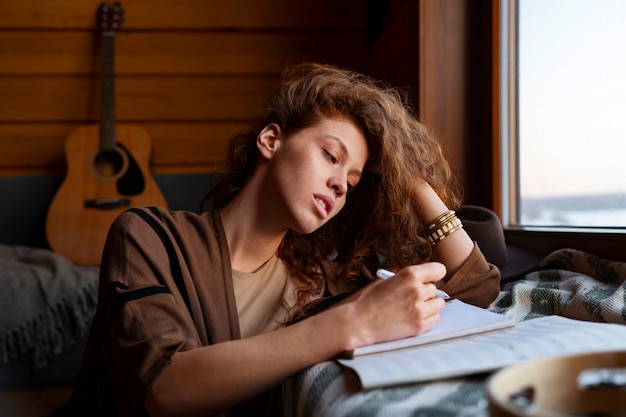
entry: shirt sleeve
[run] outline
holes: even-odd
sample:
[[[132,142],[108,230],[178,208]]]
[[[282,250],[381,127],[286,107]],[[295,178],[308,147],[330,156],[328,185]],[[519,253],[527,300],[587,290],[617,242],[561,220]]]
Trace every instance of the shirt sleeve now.
[[[143,405],[143,401],[151,385],[162,370],[169,364],[174,352],[191,349],[199,345],[199,338],[191,316],[180,293],[172,283],[170,262],[161,240],[148,224],[132,213],[124,213],[111,228],[103,256],[100,290],[99,311],[101,323],[99,336],[110,389],[119,415],[136,415]]]
[[[444,285],[441,289],[453,297],[474,305],[485,308],[498,297],[500,286],[500,272],[497,267],[487,262],[484,256],[475,242],[474,247],[468,258],[463,264]]]

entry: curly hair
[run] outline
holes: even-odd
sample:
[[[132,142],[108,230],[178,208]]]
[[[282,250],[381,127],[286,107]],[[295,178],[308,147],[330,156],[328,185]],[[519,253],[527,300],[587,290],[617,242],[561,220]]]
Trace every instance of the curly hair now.
[[[445,159],[440,145],[412,111],[405,93],[380,81],[359,73],[329,65],[306,63],[289,67],[283,72],[281,81],[265,107],[246,132],[234,136],[230,141],[226,162],[221,179],[204,200],[216,208],[225,206],[244,186],[253,172],[258,156],[255,140],[264,127],[272,123],[278,124],[287,137],[325,118],[344,117],[351,121],[363,131],[370,155],[362,179],[348,196],[344,209],[334,218],[312,234],[302,235],[289,230],[278,251],[278,256],[303,278],[305,285],[298,290],[298,307],[302,307],[312,297],[320,294],[326,282],[325,262],[332,259],[340,265],[336,273],[339,280],[363,285],[372,278],[372,271],[380,267],[395,269],[408,265],[425,262],[431,255],[431,248],[423,237],[427,219],[422,219],[419,214],[418,200],[414,194],[415,182],[420,178],[428,182],[450,208],[456,208],[459,203],[450,169]]]

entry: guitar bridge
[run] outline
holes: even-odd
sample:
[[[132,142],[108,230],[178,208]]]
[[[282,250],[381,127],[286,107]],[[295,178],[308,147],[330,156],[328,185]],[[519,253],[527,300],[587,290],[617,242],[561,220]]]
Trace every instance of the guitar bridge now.
[[[100,199],[85,200],[84,207],[99,210],[111,210],[116,209],[122,207],[126,207],[130,206],[130,199],[118,198],[98,198]]]

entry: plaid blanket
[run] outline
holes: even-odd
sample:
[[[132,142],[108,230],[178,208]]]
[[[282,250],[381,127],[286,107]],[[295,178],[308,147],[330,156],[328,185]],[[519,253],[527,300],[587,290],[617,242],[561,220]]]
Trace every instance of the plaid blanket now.
[[[297,417],[334,416],[468,416],[487,417],[487,403],[484,393],[484,383],[489,375],[483,374],[460,378],[382,389],[363,391],[356,376],[333,361],[328,361],[316,365],[299,374],[283,385],[284,415]],[[503,286],[501,293],[488,309],[514,317],[518,321],[554,314],[580,320],[626,324],[626,263],[609,261],[585,252],[569,249],[561,249],[547,256],[539,265],[539,269]]]

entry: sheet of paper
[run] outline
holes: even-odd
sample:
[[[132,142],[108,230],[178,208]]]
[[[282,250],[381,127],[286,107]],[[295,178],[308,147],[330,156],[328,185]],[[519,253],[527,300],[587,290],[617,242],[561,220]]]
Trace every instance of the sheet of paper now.
[[[617,324],[598,323],[574,320],[558,316],[547,316],[518,323],[514,328],[499,332],[487,333],[429,345],[363,356],[352,359],[338,359],[339,363],[356,371],[364,389],[428,381],[491,371],[526,360],[566,354],[585,353],[620,350],[626,350],[626,326]]]
[[[403,339],[360,347],[347,354],[352,357],[422,345],[465,336],[469,334],[480,333],[509,328],[515,325],[514,320],[507,316],[465,303],[460,300],[456,299],[446,303],[446,308],[440,313],[440,321],[429,330],[417,336]]]

